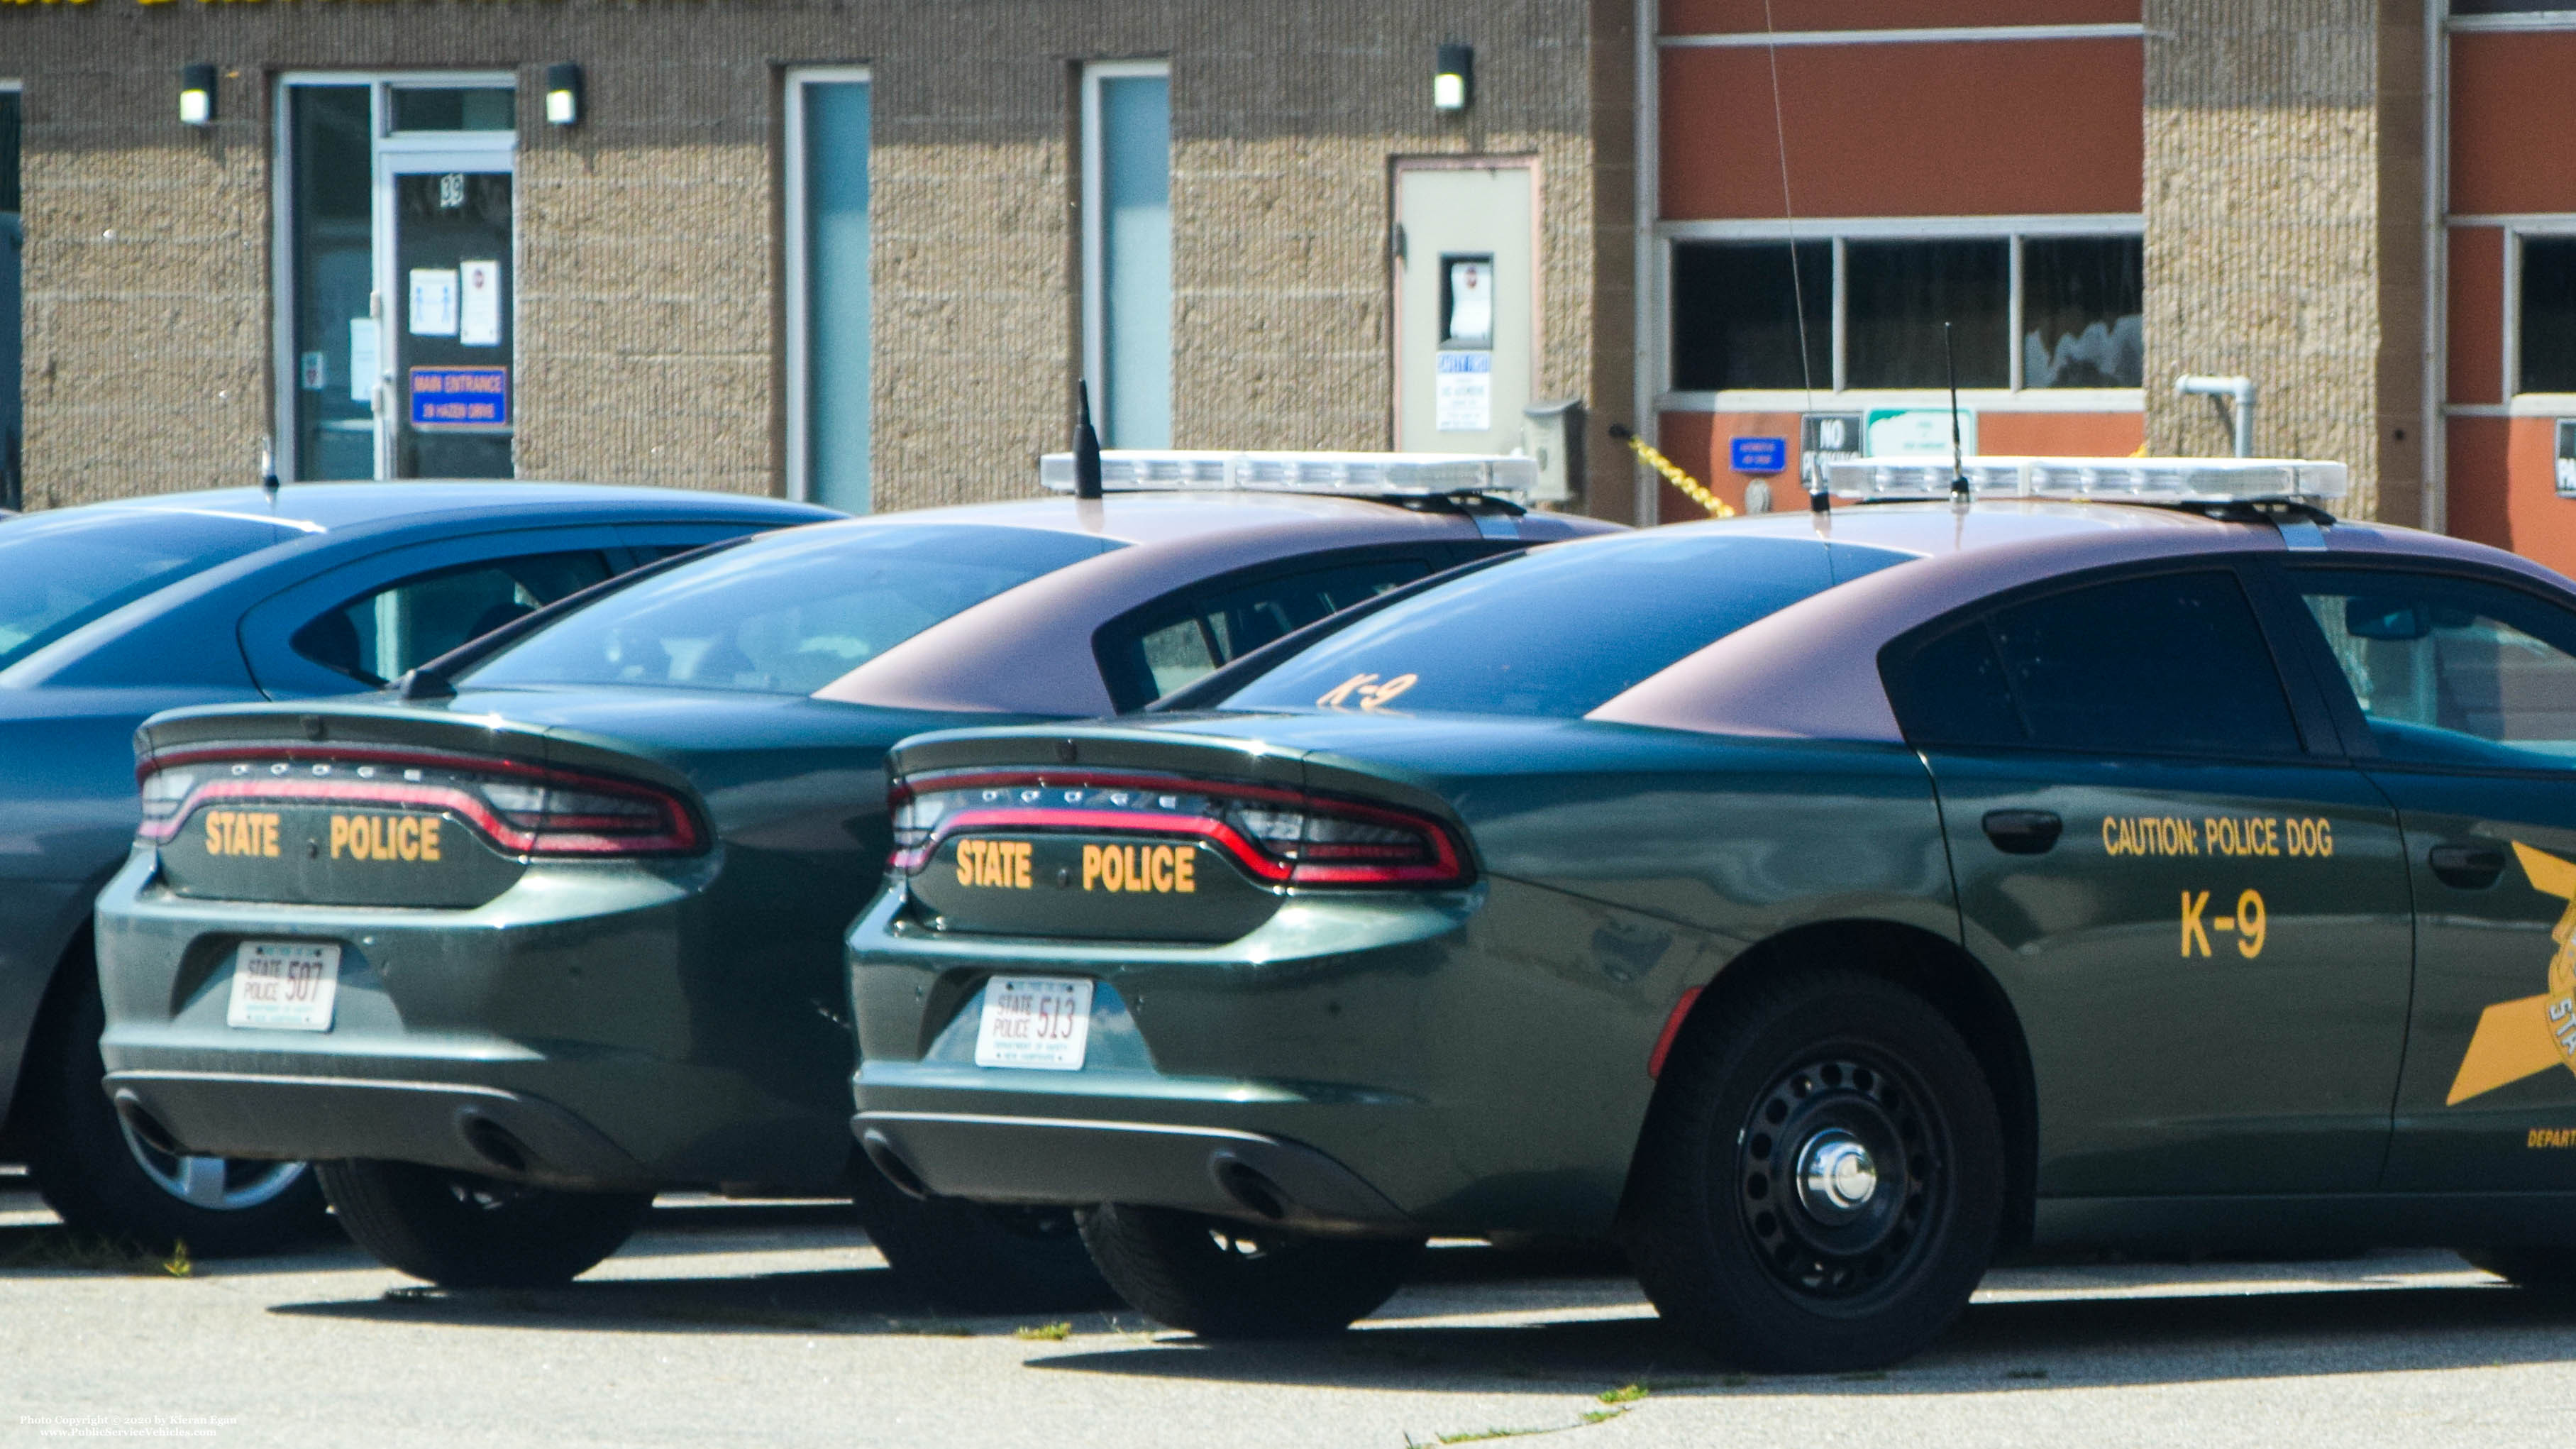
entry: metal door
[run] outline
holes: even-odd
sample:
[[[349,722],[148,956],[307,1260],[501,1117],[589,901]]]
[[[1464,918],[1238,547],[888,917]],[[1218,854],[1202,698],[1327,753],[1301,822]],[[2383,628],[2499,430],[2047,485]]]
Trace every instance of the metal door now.
[[[1405,451],[1505,453],[1520,445],[1523,409],[1531,397],[1540,328],[1533,162],[1398,162],[1395,180],[1395,446]]]

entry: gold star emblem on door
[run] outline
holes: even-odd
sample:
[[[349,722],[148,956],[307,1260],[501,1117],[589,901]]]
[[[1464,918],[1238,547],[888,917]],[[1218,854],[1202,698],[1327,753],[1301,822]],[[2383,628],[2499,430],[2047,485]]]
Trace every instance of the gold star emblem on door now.
[[[2514,841],[2512,846],[2533,888],[2569,903],[2550,935],[2557,947],[2548,964],[2544,993],[2497,1003],[2484,1009],[2445,1102],[2451,1106],[2559,1065],[2576,1074],[2576,864]]]

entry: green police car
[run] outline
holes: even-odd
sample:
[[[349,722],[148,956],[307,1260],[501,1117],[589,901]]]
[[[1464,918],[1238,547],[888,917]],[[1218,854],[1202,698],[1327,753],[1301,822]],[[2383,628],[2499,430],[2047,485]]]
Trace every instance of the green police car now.
[[[1072,1205],[1111,1285],[1160,1320],[1210,1336],[1333,1331],[1383,1302],[1427,1235],[1549,1234],[1620,1240],[1660,1314],[1700,1346],[1751,1368],[1829,1371],[1899,1360],[1944,1329],[1999,1251],[2026,1244],[2449,1245],[2524,1285],[2576,1291],[2576,591],[2560,576],[2487,547],[2328,515],[2343,470],[2305,462],[1978,460],[1953,497],[1948,466],[1844,465],[1838,487],[1880,502],[1570,542],[1432,582],[1314,626],[1125,721],[934,733],[893,752],[895,869],[847,940],[860,1049],[853,1131],[888,1175],[913,1190],[995,1203]]]

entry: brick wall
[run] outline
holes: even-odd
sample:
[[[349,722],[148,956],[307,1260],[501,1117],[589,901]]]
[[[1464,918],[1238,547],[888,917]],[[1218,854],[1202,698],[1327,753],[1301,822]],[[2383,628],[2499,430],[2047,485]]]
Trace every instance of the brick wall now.
[[[152,6],[100,0],[11,13],[0,73],[26,82],[28,502],[36,506],[247,481],[270,418],[270,79],[280,70],[515,69],[520,76],[517,452],[520,474],[773,492],[783,463],[776,162],[779,68],[799,62],[874,66],[875,491],[882,508],[1005,496],[1028,488],[1036,453],[1063,446],[1076,350],[1072,97],[1079,59],[1161,55],[1173,58],[1176,434],[1190,445],[1361,448],[1388,445],[1391,343],[1385,234],[1391,157],[1476,150],[1540,158],[1546,324],[1539,394],[1624,400],[1629,350],[1627,7],[1616,0],[1280,0],[1254,7],[1157,0],[760,0]],[[1433,46],[1452,37],[1477,46],[1478,102],[1465,118],[1442,121],[1427,104]],[[544,125],[536,99],[546,63],[583,64],[587,117],[569,132]],[[179,68],[201,60],[223,67],[217,125],[197,133],[174,118]],[[1596,445],[1596,510],[1624,513],[1626,467]]]

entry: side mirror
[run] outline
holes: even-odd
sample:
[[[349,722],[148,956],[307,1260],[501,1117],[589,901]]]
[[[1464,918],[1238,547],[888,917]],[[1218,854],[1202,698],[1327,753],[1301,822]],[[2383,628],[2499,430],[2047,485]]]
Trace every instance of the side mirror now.
[[[2366,596],[2347,598],[2344,611],[2345,631],[2353,637],[2381,641],[2407,641],[2421,639],[2429,634],[2432,622],[2425,611],[2410,601],[2394,598]]]

